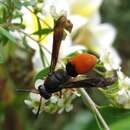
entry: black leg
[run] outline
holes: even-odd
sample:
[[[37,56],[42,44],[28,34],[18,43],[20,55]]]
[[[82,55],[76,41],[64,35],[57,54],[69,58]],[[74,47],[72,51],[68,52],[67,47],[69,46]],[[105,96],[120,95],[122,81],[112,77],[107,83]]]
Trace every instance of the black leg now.
[[[42,102],[42,97],[40,97],[40,100],[37,113],[36,114],[36,118],[38,118],[41,106]]]

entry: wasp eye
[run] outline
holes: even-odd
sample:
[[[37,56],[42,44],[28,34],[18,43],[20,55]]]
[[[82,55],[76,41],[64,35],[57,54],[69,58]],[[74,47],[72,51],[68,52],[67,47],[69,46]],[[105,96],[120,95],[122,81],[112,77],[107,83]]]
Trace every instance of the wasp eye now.
[[[38,88],[39,94],[46,99],[49,99],[51,97],[51,93],[48,93],[48,90],[47,92],[44,86],[45,85],[40,85]]]
[[[35,87],[37,90],[40,86],[44,85],[44,80],[38,79],[35,83]]]

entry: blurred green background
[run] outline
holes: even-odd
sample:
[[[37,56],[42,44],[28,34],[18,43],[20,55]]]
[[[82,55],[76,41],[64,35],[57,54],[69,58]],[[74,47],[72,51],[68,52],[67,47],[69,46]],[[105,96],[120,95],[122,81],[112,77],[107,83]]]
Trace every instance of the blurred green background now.
[[[62,114],[54,114],[42,113],[37,120],[32,113],[23,102],[27,95],[28,94],[16,94],[14,86],[19,86],[24,88],[28,88],[32,86],[31,82],[32,78],[32,74],[28,74],[29,76],[25,75],[32,70],[32,65],[30,60],[33,53],[33,50],[27,49],[26,53],[29,54],[27,58],[28,62],[18,59],[15,56],[10,58],[6,63],[0,65],[0,130],[99,130],[95,120],[92,115],[83,103],[81,99],[77,99],[73,102],[75,106],[72,112],[67,113],[65,112]],[[117,50],[122,59],[122,65],[124,73],[130,76],[130,19],[130,0],[104,0],[102,5],[100,11],[102,18],[102,22],[106,22],[110,23],[116,27],[117,31],[117,36],[115,41],[113,45]],[[107,108],[105,109],[101,109],[101,113],[112,130],[130,130],[130,112],[116,109]],[[98,100],[99,104],[103,100]],[[19,67],[19,62],[21,64]]]

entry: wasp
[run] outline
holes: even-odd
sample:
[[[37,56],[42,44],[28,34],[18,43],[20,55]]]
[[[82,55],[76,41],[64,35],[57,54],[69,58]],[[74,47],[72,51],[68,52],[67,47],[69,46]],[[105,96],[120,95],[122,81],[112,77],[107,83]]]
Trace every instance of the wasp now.
[[[66,65],[66,69],[61,69],[55,70],[56,65],[58,60],[59,51],[62,40],[64,36],[65,30],[64,32],[65,29],[70,32],[71,32],[73,25],[66,17],[67,16],[61,16],[56,22],[55,20],[54,29],[52,51],[51,57],[51,61],[49,73],[45,80],[44,79],[44,84],[39,85],[38,87],[38,91],[34,90],[26,90],[18,89],[17,91],[33,92],[39,94],[40,94],[41,98],[40,97],[40,102],[36,116],[38,117],[40,110],[42,98],[49,99],[53,93],[61,91],[62,89],[73,88],[79,88],[98,87],[105,87],[111,85],[117,81],[117,77],[115,76],[106,78],[100,77],[96,77],[84,79],[76,81],[73,80],[73,78],[79,75],[84,75],[92,70],[95,66],[97,62],[97,57],[94,55],[86,53],[84,54],[79,54],[70,59]]]

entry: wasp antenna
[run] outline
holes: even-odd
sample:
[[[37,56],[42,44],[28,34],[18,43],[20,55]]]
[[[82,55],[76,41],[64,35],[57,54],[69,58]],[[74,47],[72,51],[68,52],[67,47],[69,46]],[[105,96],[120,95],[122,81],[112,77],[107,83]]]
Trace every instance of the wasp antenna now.
[[[16,92],[30,92],[34,93],[39,94],[38,91],[34,90],[22,89],[16,89]]]

